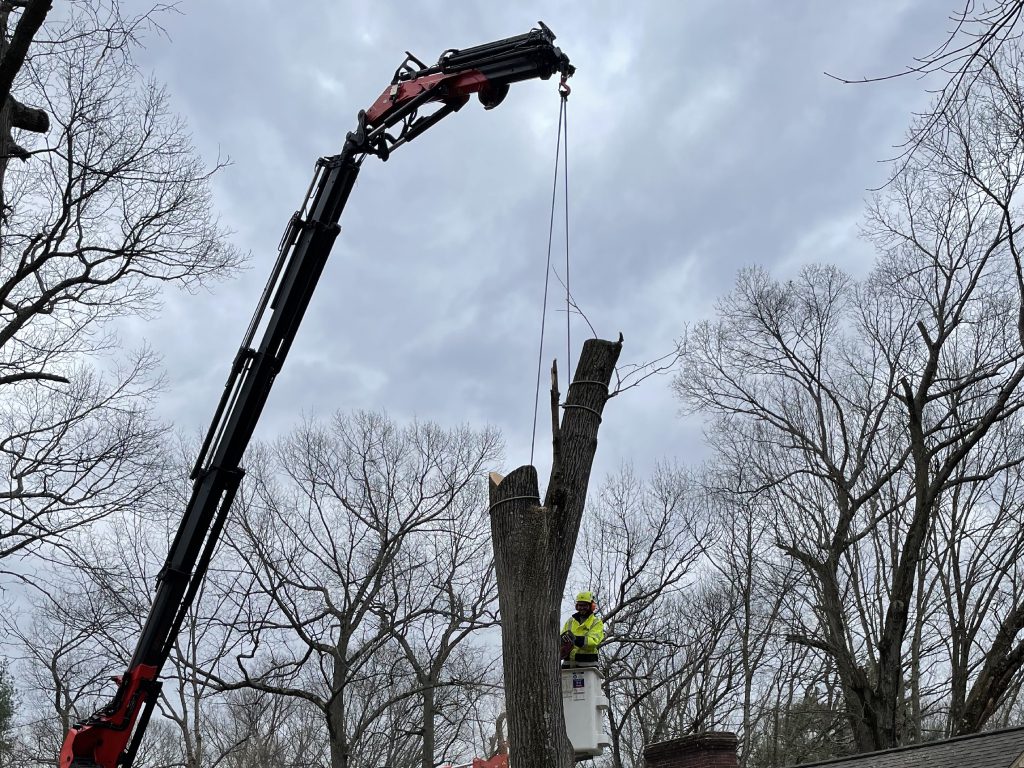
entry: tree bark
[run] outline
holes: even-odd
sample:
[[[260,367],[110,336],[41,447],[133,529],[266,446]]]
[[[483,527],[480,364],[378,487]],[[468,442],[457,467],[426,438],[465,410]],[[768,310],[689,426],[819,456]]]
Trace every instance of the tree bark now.
[[[522,465],[504,478],[493,472],[490,479],[490,517],[502,627],[503,663],[511,768],[571,768],[575,758],[564,727],[558,654],[559,608],[581,523],[603,409],[610,396],[608,389],[623,340],[616,342],[592,339],[585,342],[559,425],[556,411],[553,417],[553,463],[546,497],[542,506],[536,468]],[[557,404],[557,384],[553,384],[552,403]]]
[[[954,735],[961,735],[979,732],[1005,701],[1024,662],[1024,642],[1015,639],[1024,628],[1024,605],[1017,605],[1000,624],[993,641],[962,708],[959,718],[953,721]]]
[[[422,725],[423,729],[421,759],[421,768],[434,768],[435,763],[433,758],[436,745],[436,732],[435,719],[436,715],[435,696],[435,681],[429,681],[426,685],[422,697]]]
[[[11,133],[13,128],[43,133],[49,130],[49,116],[43,110],[26,106],[9,94],[16,75],[23,65],[29,46],[52,7],[52,0],[28,0],[12,35],[8,38],[8,23],[11,7],[0,8],[0,222],[5,216],[5,204],[3,189],[6,167],[11,157],[27,158],[29,153],[15,142]]]
[[[349,754],[345,716],[346,697],[341,689],[348,679],[348,672],[344,659],[344,650],[339,648],[333,660],[332,694],[327,702],[326,713],[331,764],[331,768],[348,768],[349,760]]]
[[[27,0],[13,34],[8,41],[6,33],[6,17],[10,12],[9,8],[3,11],[5,16],[4,45],[3,53],[0,57],[0,104],[5,103],[10,95],[10,91],[15,77],[23,65],[30,45],[52,7],[52,0]]]

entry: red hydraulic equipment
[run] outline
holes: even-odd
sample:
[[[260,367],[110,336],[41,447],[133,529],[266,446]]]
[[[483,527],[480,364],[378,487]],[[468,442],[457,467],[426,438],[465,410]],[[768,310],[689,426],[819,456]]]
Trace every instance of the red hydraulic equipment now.
[[[193,490],[164,566],[159,573],[153,603],[127,671],[116,680],[118,687],[110,702],[67,732],[59,757],[59,768],[131,768],[160,693],[159,675],[207,569],[233,499],[243,475],[242,459],[275,380],[282,366],[340,228],[338,223],[364,158],[372,154],[386,161],[392,151],[466,104],[474,92],[487,110],[500,104],[513,82],[561,74],[562,89],[574,70],[567,57],[554,45],[555,35],[542,23],[529,33],[466,49],[445,50],[436,65],[428,67],[408,52],[390,84],[369,109],[359,112],[356,129],[348,134],[340,154],[319,159],[304,203],[289,221],[282,238],[276,263],[232,366],[226,385],[191,475]],[[427,115],[419,112],[427,107],[437,107]]]

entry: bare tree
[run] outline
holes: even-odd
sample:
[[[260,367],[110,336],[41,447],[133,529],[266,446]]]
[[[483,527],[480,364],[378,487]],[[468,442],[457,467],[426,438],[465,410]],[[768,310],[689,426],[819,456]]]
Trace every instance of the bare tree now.
[[[761,703],[762,712],[752,730],[749,750],[743,757],[743,764],[749,768],[775,768],[819,760],[825,760],[849,754],[851,747],[840,686],[835,679],[835,672],[828,659],[812,649],[791,645],[782,649],[772,665],[776,672],[774,683],[766,693],[771,693]]]
[[[229,692],[213,713],[208,738],[216,743],[216,751],[225,756],[219,764],[225,768],[303,768],[326,764],[329,760],[323,720],[319,712],[302,700],[248,689]]]
[[[5,620],[7,639],[17,651],[26,679],[31,680],[33,728],[24,730],[35,746],[25,759],[50,765],[69,726],[94,711],[104,695],[109,696],[111,676],[127,666],[144,621],[151,609],[152,588],[177,528],[177,518],[192,488],[188,476],[195,447],[181,443],[176,457],[164,459],[169,467],[159,474],[162,482],[129,513],[123,511],[103,521],[101,535],[82,530],[70,532],[68,551],[31,579],[32,612],[30,625],[16,612]],[[221,617],[226,613],[222,595],[201,590],[176,639],[162,682],[157,732],[145,740],[143,756],[147,765],[186,768],[216,765],[241,747],[216,737],[222,702],[192,671],[210,664],[209,655],[217,652]]]
[[[719,729],[725,724],[734,722],[742,676],[731,621],[736,608],[731,595],[719,583],[696,583],[686,592],[674,592],[663,597],[640,637],[630,638],[628,653],[624,648],[605,663],[610,706],[611,765],[617,768],[643,765],[643,750],[646,745],[692,733]]]
[[[444,430],[430,424],[397,425],[382,415],[361,413],[335,417],[328,427],[308,423],[264,452],[250,450],[248,482],[224,536],[231,555],[241,560],[253,575],[232,576],[224,591],[234,602],[234,611],[223,619],[226,625],[225,664],[210,678],[223,690],[247,689],[300,699],[319,712],[324,721],[333,768],[378,765],[402,755],[422,763],[422,734],[408,725],[422,722],[425,689],[444,682],[442,657],[454,647],[467,617],[465,604],[453,624],[440,614],[430,619],[419,604],[409,616],[393,611],[396,585],[416,583],[418,574],[429,575],[427,537],[438,535],[437,548],[443,548],[466,521],[480,514],[480,497],[473,487],[500,449],[494,431]],[[433,661],[423,655],[417,632],[425,643],[435,644]],[[466,558],[473,549],[471,541],[454,558]],[[418,671],[409,664],[410,653],[421,666]],[[392,621],[405,622],[397,630]],[[440,599],[431,606],[443,609]]]
[[[731,633],[742,676],[742,690],[739,708],[739,752],[742,765],[753,765],[757,761],[752,757],[755,735],[770,727],[764,720],[777,721],[778,707],[771,704],[788,685],[780,676],[785,674],[791,684],[794,669],[783,670],[782,660],[792,660],[795,650],[786,648],[782,639],[784,618],[792,601],[792,594],[799,581],[799,570],[775,547],[774,532],[768,525],[770,516],[759,506],[765,502],[758,495],[750,493],[746,481],[749,472],[746,459],[737,449],[750,446],[732,444],[728,428],[712,432],[716,439],[729,440],[731,451],[721,450],[715,462],[705,466],[701,479],[708,506],[713,510],[716,532],[706,560],[730,594],[734,605]],[[800,759],[789,759],[771,764],[798,763]],[[804,656],[808,655],[805,649],[798,649]]]
[[[933,530],[934,578],[941,614],[935,618],[942,641],[937,650],[939,668],[949,676],[949,697],[937,701],[934,715],[943,715],[941,736],[979,731],[1018,690],[1021,671],[1019,629],[1019,613],[1024,602],[1021,586],[1020,560],[1024,555],[1024,523],[1020,511],[1024,487],[1019,463],[987,483],[976,479],[985,465],[1024,453],[1021,443],[1021,422],[1018,418],[1001,426],[996,440],[985,446],[985,452],[964,464],[964,481],[940,499]]]
[[[994,74],[999,77],[999,61],[1007,55],[1015,56],[1019,49],[1024,18],[1024,2],[1020,0],[963,0],[962,5],[949,14],[950,27],[945,38],[939,41],[931,50],[916,56],[901,71],[852,79],[830,74],[842,83],[874,83],[910,76],[917,78],[937,78],[942,82],[931,90],[935,95],[928,109],[916,116],[894,169],[894,177],[916,160],[915,156],[922,145],[942,139],[950,121],[958,122],[965,103],[973,100],[978,82]]]
[[[7,164],[12,157],[27,158],[29,153],[14,141],[12,128],[45,134],[49,127],[49,119],[45,111],[25,105],[11,94],[12,87],[25,62],[29,47],[35,38],[52,7],[52,0],[8,0],[0,5],[0,221],[3,217],[2,188]],[[11,15],[16,10],[20,10],[14,30],[10,33]]]
[[[403,564],[395,570],[396,579],[385,586],[374,612],[404,656],[404,663],[412,672],[421,704],[418,726],[422,768],[434,768],[439,755],[454,755],[465,746],[465,720],[472,709],[466,699],[492,691],[498,660],[485,646],[471,644],[485,628],[497,626],[497,598],[487,519],[482,513],[485,503],[482,483],[467,494],[467,512],[438,522],[428,531],[412,533],[399,559]]]
[[[3,182],[5,214],[0,222],[0,419],[0,467],[6,480],[0,492],[0,557],[32,549],[47,541],[57,543],[74,527],[135,504],[154,484],[152,455],[161,432],[150,416],[151,401],[161,384],[152,352],[121,353],[110,322],[118,318],[147,315],[158,308],[161,290],[166,283],[191,289],[232,272],[240,262],[210,212],[210,174],[192,147],[184,122],[170,111],[167,94],[158,84],[142,81],[132,61],[137,23],[118,22],[119,35],[101,10],[110,4],[84,3],[67,8],[65,15],[42,28],[21,69],[19,95],[45,107],[54,125],[47,138],[25,143],[33,161],[9,168]]]
[[[51,765],[67,730],[77,719],[95,707],[109,678],[117,672],[118,660],[107,653],[100,639],[120,618],[115,608],[83,587],[82,582],[43,588],[38,582],[21,610],[6,612],[2,625],[10,652],[15,660],[24,692],[23,707],[27,716],[20,729],[21,761],[30,765]]]
[[[601,667],[612,704],[610,737],[613,767],[622,768],[640,757],[645,743],[657,732],[666,737],[667,729],[656,726],[649,702],[658,698],[684,709],[678,699],[665,693],[668,688],[680,690],[698,678],[701,654],[694,637],[714,638],[715,632],[697,618],[696,602],[683,597],[684,590],[694,583],[697,560],[711,542],[711,531],[702,490],[690,475],[678,467],[660,465],[649,480],[641,480],[630,466],[623,466],[617,474],[606,479],[584,519],[580,542],[585,556],[579,559],[571,577],[597,592],[607,635],[601,651]]]
[[[686,372],[676,383],[689,401],[722,416],[724,450],[741,450],[748,473],[747,490],[766,501],[778,545],[806,572],[809,609],[789,638],[831,656],[843,686],[847,715],[858,747],[865,751],[901,743],[907,719],[903,710],[907,645],[923,558],[938,498],[962,481],[955,473],[997,424],[1013,416],[1021,404],[1017,390],[1024,374],[1015,330],[1018,307],[1012,273],[994,257],[1007,245],[1000,215],[984,199],[963,194],[965,185],[919,169],[898,179],[875,210],[871,231],[884,257],[871,279],[859,286],[832,268],[806,268],[796,280],[781,284],[754,270],[741,275],[736,292],[722,302],[720,323],[700,326],[688,340]],[[1001,457],[980,469],[980,479],[990,478],[1021,461],[1020,455]],[[880,525],[889,529],[890,549],[865,556]]]

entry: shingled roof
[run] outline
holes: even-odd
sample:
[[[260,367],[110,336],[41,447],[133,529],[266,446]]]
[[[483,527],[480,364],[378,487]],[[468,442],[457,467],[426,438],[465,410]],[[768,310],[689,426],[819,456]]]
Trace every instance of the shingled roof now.
[[[831,768],[1019,768],[1024,765],[1024,727],[969,735],[945,740],[818,762],[802,764],[793,768],[810,768],[819,766]]]

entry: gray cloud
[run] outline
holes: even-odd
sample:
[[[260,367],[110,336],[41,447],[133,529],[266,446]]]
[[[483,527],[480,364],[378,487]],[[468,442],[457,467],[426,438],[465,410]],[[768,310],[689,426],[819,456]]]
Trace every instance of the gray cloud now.
[[[183,14],[165,18],[169,38],[151,37],[142,64],[167,84],[205,156],[230,155],[234,163],[216,182],[216,203],[240,245],[253,253],[251,271],[211,293],[170,296],[160,318],[124,329],[129,343],[145,338],[164,355],[171,384],[161,412],[187,431],[205,426],[270,265],[282,228],[306,190],[316,156],[337,152],[358,111],[381,92],[407,48],[429,62],[443,50],[524,32],[542,17],[579,68],[569,106],[572,290],[601,336],[626,335],[625,361],[647,360],[668,351],[687,323],[707,316],[742,264],[763,263],[784,275],[808,260],[826,260],[863,273],[872,255],[855,234],[867,189],[884,180],[882,160],[900,140],[912,110],[926,103],[922,82],[908,79],[872,86],[844,86],[823,76],[824,69],[849,76],[893,72],[941,38],[945,19],[934,3],[869,0],[856,4],[705,1],[635,3],[183,3]],[[553,82],[515,85],[503,106],[489,113],[472,103],[382,164],[370,158],[344,215],[341,236],[264,418],[261,435],[280,433],[305,415],[352,408],[386,408],[394,417],[497,424],[507,436],[509,469],[528,460],[558,101]],[[642,470],[664,455],[692,461],[703,455],[699,419],[679,419],[665,379],[650,381],[609,404],[599,454],[599,471],[633,459]],[[545,356],[565,363],[565,318],[555,283]],[[572,326],[575,350],[589,331],[578,321]],[[541,459],[549,441],[544,430],[537,438]],[[556,238],[556,262],[565,257]]]

